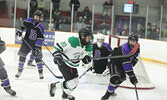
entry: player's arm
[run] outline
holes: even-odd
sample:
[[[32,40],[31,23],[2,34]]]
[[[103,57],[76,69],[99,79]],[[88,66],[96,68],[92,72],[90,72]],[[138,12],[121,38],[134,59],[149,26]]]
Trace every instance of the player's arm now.
[[[28,27],[32,26],[32,19],[30,18],[28,18],[24,20],[21,26],[21,27],[18,28],[16,32],[16,35],[19,37],[21,37],[24,30]]]
[[[132,58],[133,58],[131,62],[133,66],[133,67],[137,64],[138,60],[138,58],[137,58],[140,52],[140,48],[138,48],[138,49]]]
[[[67,39],[69,40],[67,41],[65,41],[57,42],[55,46],[54,47],[54,52],[53,50],[54,54],[53,52],[54,59],[54,63],[60,65],[63,59],[63,55],[66,59],[70,59],[68,57],[64,52],[65,52],[67,48],[72,48],[77,46],[77,43],[76,38],[72,37],[71,37]]]
[[[35,50],[31,53],[36,57],[37,57],[41,51],[42,44],[44,40],[44,34],[43,36],[44,30],[44,28],[42,27],[38,27],[35,29],[37,33],[37,35],[35,43],[35,47],[33,49]]]
[[[83,57],[84,56],[82,60],[83,63],[86,64],[90,63],[91,64],[90,61],[91,63],[91,57],[93,56],[92,53],[93,49],[92,45],[87,45],[85,49],[84,53]],[[92,65],[91,65],[88,66],[92,67]]]

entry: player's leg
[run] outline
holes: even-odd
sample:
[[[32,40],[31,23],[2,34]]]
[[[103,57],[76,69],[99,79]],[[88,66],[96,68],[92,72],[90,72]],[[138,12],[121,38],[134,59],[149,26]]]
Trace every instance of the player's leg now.
[[[43,67],[42,62],[40,58],[35,58],[36,63],[38,68],[39,76],[40,79],[43,79],[44,78],[43,73]]]
[[[109,100],[107,99],[111,96],[116,96],[116,93],[114,92],[123,81],[123,79],[121,79],[121,74],[119,72],[119,67],[111,64],[109,64],[110,72],[111,77],[110,78],[110,82],[108,86],[107,90],[105,94],[101,99],[102,100]]]
[[[43,64],[41,58],[42,60],[43,55],[42,54],[42,50],[36,58],[35,56],[35,61],[37,65],[39,74],[39,78],[42,79],[44,78],[43,73]]]
[[[0,75],[1,85],[7,93],[8,93],[13,96],[17,95],[16,94],[16,92],[15,91],[11,89],[10,82],[8,78],[7,72],[4,67],[4,64],[1,58],[0,59]]]
[[[30,58],[27,63],[27,65],[32,66],[36,66],[33,64],[32,63],[34,60],[35,59],[33,55],[31,53]]]
[[[75,100],[75,97],[71,95],[72,91],[74,91],[74,89],[75,89],[77,85],[79,80],[78,77],[78,73],[77,69],[73,68],[72,68],[68,66],[64,63],[61,63],[63,64],[59,66],[59,69],[65,79],[65,81],[61,83],[61,87],[63,90],[62,98],[64,99]],[[56,89],[58,85],[57,83],[54,83],[50,84],[50,90],[49,88],[50,92],[50,94],[53,98],[55,92],[55,88]]]
[[[18,73],[14,76],[17,78],[19,78],[23,70],[25,61],[26,59],[27,54],[30,52],[30,48],[23,42],[19,51],[18,54],[20,57],[19,58],[18,71]]]

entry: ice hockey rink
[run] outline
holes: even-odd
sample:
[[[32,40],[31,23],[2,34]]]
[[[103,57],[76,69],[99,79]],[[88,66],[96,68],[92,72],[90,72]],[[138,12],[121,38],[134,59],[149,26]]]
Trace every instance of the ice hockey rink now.
[[[2,87],[0,87],[0,100],[61,100],[61,93],[62,93],[61,89],[57,89],[55,96],[56,97],[49,97],[48,86],[49,83],[56,81],[58,81],[47,69],[44,65],[44,79],[42,80],[39,79],[38,74],[36,67],[31,67],[26,65],[26,63],[25,62],[24,70],[20,78],[18,79],[15,78],[15,74],[17,73],[18,57],[17,53],[19,49],[20,48],[17,48],[7,47],[6,51],[0,55],[3,60],[6,63],[5,67],[8,73],[12,88],[17,92],[17,96],[13,97],[9,95],[4,91]],[[138,90],[139,100],[167,100],[167,89],[166,87],[167,81],[165,77],[167,76],[167,65],[165,65],[157,63],[152,62],[144,61],[144,64],[149,77],[152,82],[155,86],[155,89],[145,90]],[[86,83],[85,81],[85,77],[82,77],[79,82],[78,86],[72,95],[76,96],[76,100],[99,100],[103,96],[106,91],[107,86],[105,85],[101,85]],[[108,100],[137,100],[136,97],[135,90],[133,89],[118,88],[116,91],[117,95],[116,97],[112,97]],[[43,56],[44,54],[43,60],[54,72],[57,75],[61,75],[57,67],[53,62],[53,58],[50,53],[46,50],[43,50]],[[82,74],[82,72],[87,69],[83,67],[79,68],[79,74]],[[58,79],[61,81],[63,80]],[[27,58],[29,57],[28,55]]]

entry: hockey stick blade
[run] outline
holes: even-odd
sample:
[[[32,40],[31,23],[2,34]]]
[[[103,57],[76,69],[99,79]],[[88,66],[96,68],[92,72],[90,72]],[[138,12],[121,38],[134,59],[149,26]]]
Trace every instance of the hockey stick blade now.
[[[79,79],[83,76],[90,70],[93,68],[91,67],[87,69],[84,73],[79,76]]]

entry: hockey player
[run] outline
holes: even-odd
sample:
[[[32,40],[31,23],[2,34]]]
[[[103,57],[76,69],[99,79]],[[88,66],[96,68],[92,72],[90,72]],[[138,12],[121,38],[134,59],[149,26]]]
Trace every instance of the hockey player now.
[[[24,39],[21,45],[21,47],[18,53],[19,57],[20,55],[19,59],[18,72],[15,76],[17,78],[19,78],[23,70],[23,68],[26,58],[27,54],[32,50],[32,53],[35,58],[35,60],[37,64],[39,74],[39,78],[41,79],[45,78],[43,76],[43,68],[41,59],[42,57],[41,47],[44,40],[44,35],[43,37],[44,29],[44,28],[41,22],[40,23],[40,19],[41,19],[43,15],[41,11],[37,10],[36,12],[35,10],[34,17],[32,18],[27,18],[23,23],[21,27],[17,30],[16,35],[20,37],[21,35],[22,37],[22,33],[25,29],[26,31],[26,33],[24,38],[22,39]]]
[[[109,44],[104,42],[105,38],[103,34],[99,33],[98,35],[97,33],[97,43],[96,41],[93,45],[93,56],[94,58],[99,57],[105,57],[110,55],[112,50],[112,49]],[[106,67],[108,63],[108,59],[101,59],[99,60],[95,60],[93,61],[93,65],[94,73],[101,74],[106,70],[107,71]]]
[[[5,70],[4,66],[5,65],[1,58],[0,56],[0,75],[1,85],[7,93],[8,93],[13,96],[17,95],[15,94],[17,93],[13,90],[11,88],[7,73],[6,68]],[[0,40],[0,55],[4,50],[5,52],[6,47],[5,46],[5,42],[1,40],[1,37]]]
[[[92,51],[92,45],[90,45],[91,36],[92,34],[90,30],[86,28],[84,28],[79,31],[79,38],[75,37],[71,37],[66,41],[61,42],[56,44],[56,46],[54,47],[56,50],[54,53],[54,63],[57,64],[59,69],[63,76],[65,80],[65,81],[62,82],[61,85],[63,91],[62,98],[64,99],[75,100],[75,97],[71,95],[71,93],[76,87],[79,80],[78,75],[77,66],[78,68],[80,60],[66,61],[62,59],[78,59],[83,56],[82,62],[85,64],[87,64],[92,61],[91,60],[90,56],[87,55],[91,55]],[[50,96],[52,96],[53,97],[55,93],[55,89],[59,86],[57,85],[59,84],[54,83],[50,84]]]
[[[110,82],[108,86],[107,90],[105,94],[101,99],[102,100],[109,100],[107,99],[111,96],[115,96],[117,94],[114,92],[122,82],[126,80],[126,73],[129,77],[130,81],[132,84],[136,84],[138,83],[137,79],[133,70],[133,65],[134,67],[137,62],[138,61],[136,57],[137,57],[140,51],[139,48],[138,48],[133,56],[126,58],[115,59],[111,59],[111,61],[109,63],[110,73],[111,77],[110,78]],[[131,34],[128,38],[128,42],[117,48],[114,48],[114,49],[111,54],[111,56],[124,55],[125,55],[129,54],[138,42],[138,36],[135,34]]]

